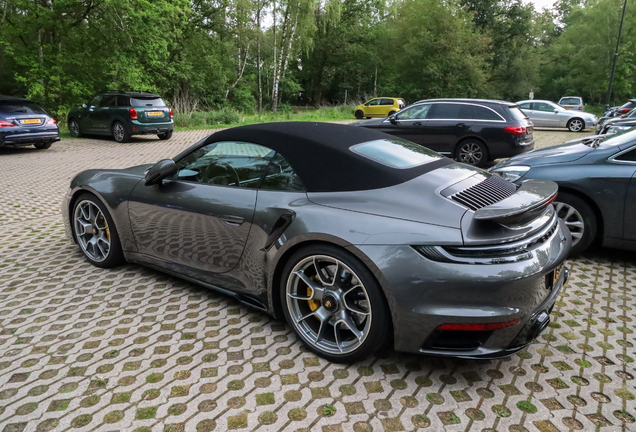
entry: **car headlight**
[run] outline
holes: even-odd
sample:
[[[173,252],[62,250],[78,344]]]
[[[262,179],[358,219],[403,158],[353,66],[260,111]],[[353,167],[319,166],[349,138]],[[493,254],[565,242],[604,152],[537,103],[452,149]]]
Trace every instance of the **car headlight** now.
[[[494,169],[490,170],[491,173],[498,175],[506,180],[513,182],[519,179],[525,175],[529,171],[531,167],[527,166],[519,165],[521,166],[514,166],[494,167]]]

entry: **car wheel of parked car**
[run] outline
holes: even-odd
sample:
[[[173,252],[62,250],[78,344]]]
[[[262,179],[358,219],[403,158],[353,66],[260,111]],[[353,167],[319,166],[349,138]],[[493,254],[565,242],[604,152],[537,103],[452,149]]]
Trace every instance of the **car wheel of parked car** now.
[[[379,349],[385,344],[391,327],[390,314],[381,288],[368,268],[352,255],[338,247],[327,245],[313,245],[299,250],[292,255],[285,265],[281,281],[281,303],[287,320],[300,338],[311,350],[329,360],[339,362],[351,362],[365,357]]]
[[[68,127],[70,135],[73,137],[77,138],[82,136],[81,130],[79,125],[75,119],[71,119],[68,123]]]
[[[52,146],[52,142],[48,142],[46,143],[38,143],[34,144],[34,147],[37,149],[47,149],[51,147]]]
[[[358,119],[363,119],[364,117],[364,113],[360,110],[359,110],[355,112],[355,117]]]
[[[488,152],[486,146],[480,141],[474,139],[470,139],[460,143],[457,148],[456,153],[456,159],[460,162],[475,166],[482,166],[488,161]]]
[[[584,200],[577,196],[564,192],[559,192],[554,204],[555,209],[559,218],[563,221],[568,228],[572,236],[572,248],[569,256],[574,256],[582,252],[589,247],[595,238],[597,229],[597,223],[595,214],[591,207]]]
[[[116,227],[110,215],[104,205],[93,194],[83,193],[76,201],[73,207],[72,214],[73,233],[85,257],[93,264],[99,267],[106,268],[114,267],[123,263],[124,258]]]
[[[581,131],[585,128],[585,124],[583,120],[578,118],[573,118],[568,121],[568,122],[566,126],[571,132],[577,132]]]
[[[171,138],[173,133],[173,131],[169,131],[161,134],[158,134],[159,139],[163,140],[167,140]]]
[[[130,135],[123,124],[120,122],[115,122],[112,127],[112,135],[115,140],[116,141],[120,143],[125,143],[129,141],[130,139]]]

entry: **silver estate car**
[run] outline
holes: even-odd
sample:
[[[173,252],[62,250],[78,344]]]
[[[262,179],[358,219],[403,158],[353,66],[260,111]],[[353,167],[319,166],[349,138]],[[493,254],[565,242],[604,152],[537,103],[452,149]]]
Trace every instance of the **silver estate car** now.
[[[521,109],[530,119],[536,127],[566,128],[573,132],[580,132],[587,128],[592,128],[596,126],[598,122],[598,118],[593,114],[580,111],[575,111],[566,109],[550,101],[544,100],[527,100],[517,102]]]
[[[569,110],[584,111],[584,103],[582,98],[577,96],[564,96],[559,100],[558,105]]]
[[[505,356],[525,347],[548,326],[551,311],[569,272],[563,263],[571,247],[571,235],[550,204],[557,196],[557,184],[546,180],[531,180],[518,186],[475,167],[455,162],[417,144],[367,128],[323,123],[273,123],[245,126],[217,132],[172,159],[125,169],[95,169],[81,172],[72,181],[62,207],[68,234],[79,246],[89,262],[99,267],[111,267],[128,262],[146,265],[232,296],[248,305],[287,320],[297,337],[316,353],[332,361],[350,362],[367,356],[391,341],[399,351],[475,358]]]

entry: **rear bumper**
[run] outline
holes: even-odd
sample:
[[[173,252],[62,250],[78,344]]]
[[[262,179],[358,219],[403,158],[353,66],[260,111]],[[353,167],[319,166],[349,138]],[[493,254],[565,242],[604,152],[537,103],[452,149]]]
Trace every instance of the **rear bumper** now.
[[[565,225],[559,221],[558,229],[541,245],[532,251],[530,259],[502,264],[465,264],[437,262],[425,258],[409,246],[359,246],[360,250],[380,269],[382,283],[391,311],[393,322],[395,350],[433,355],[472,358],[482,358],[506,356],[525,347],[547,326],[549,313],[568,275],[567,268],[553,284],[551,278],[554,270],[564,262],[571,246],[571,239]],[[440,326],[444,324],[486,324],[515,322],[507,327],[488,331],[460,331],[462,337],[471,343],[452,345],[440,343]],[[442,338],[442,342],[450,340]]]
[[[131,121],[132,125],[132,130],[129,131],[131,135],[150,134],[160,134],[172,131],[174,130],[174,122],[172,121],[168,123],[167,122],[155,123],[142,123],[138,121]]]
[[[0,146],[26,146],[38,143],[42,143],[55,142],[60,140],[59,134],[59,130],[51,130],[34,133],[32,132],[9,132],[0,134]]]

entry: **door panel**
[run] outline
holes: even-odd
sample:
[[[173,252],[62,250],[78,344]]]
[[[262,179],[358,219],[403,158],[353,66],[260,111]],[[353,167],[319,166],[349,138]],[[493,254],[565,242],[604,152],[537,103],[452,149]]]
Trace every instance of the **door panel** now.
[[[437,103],[432,105],[425,128],[425,134],[422,135],[422,142],[427,148],[445,154],[453,153],[455,145],[461,137],[465,135],[476,120],[470,119],[468,115],[461,115],[464,110],[464,105],[456,103]]]
[[[161,185],[145,186],[141,181],[132,191],[129,204],[129,217],[139,253],[151,256],[166,263],[171,263],[188,268],[193,276],[212,283],[213,274],[223,273],[232,270],[238,262],[243,252],[252,222],[257,193],[255,189],[247,189],[174,180],[170,180]]]

